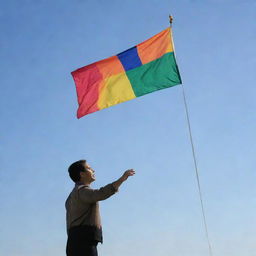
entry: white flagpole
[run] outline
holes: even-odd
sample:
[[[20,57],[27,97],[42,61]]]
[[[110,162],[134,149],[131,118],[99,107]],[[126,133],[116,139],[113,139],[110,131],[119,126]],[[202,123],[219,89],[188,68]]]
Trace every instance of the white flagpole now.
[[[202,213],[205,232],[208,244],[209,251],[209,255],[212,256],[213,256],[212,252],[212,248],[209,236],[208,227],[206,219],[206,215],[205,213],[203,200],[201,187],[200,182],[199,174],[198,169],[196,157],[192,134],[191,128],[189,115],[187,103],[186,99],[185,90],[183,84],[181,84],[182,88],[183,98],[186,114],[187,121],[189,133],[190,140],[192,151],[193,158],[194,162],[195,171],[197,183],[199,196],[200,198],[201,209]],[[174,51],[174,55],[175,55],[174,42],[173,43],[172,31],[172,27],[173,17],[169,15],[170,24],[171,32],[171,38]]]

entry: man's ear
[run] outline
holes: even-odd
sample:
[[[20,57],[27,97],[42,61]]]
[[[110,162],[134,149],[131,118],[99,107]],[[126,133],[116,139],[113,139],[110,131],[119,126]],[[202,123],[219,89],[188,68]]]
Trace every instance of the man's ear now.
[[[85,173],[86,172],[80,172],[80,178],[84,177]]]

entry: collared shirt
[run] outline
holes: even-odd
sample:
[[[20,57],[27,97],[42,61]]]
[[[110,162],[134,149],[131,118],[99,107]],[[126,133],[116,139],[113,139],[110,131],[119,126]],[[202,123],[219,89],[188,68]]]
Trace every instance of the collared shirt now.
[[[100,213],[99,206],[99,201],[107,199],[111,196],[117,191],[112,183],[98,189],[93,189],[89,186],[79,183],[77,183],[72,191],[68,197],[65,204],[66,210],[66,220],[68,236],[72,233],[76,232],[82,232],[86,240],[94,240],[102,243],[102,230]]]

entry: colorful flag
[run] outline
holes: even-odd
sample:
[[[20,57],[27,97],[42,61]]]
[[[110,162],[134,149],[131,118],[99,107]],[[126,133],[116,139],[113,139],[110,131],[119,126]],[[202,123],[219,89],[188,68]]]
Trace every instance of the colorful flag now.
[[[102,60],[78,69],[71,73],[74,79],[76,86],[79,107],[77,113],[77,117],[80,118],[85,115],[135,98],[149,93],[176,85],[181,84],[181,80],[175,58],[174,51],[174,47],[172,41],[171,29],[167,28],[149,39],[127,50],[116,55]]]

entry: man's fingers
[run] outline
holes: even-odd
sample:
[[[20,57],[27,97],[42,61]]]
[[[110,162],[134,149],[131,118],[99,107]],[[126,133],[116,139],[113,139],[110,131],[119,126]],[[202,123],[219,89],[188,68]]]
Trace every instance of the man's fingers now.
[[[134,175],[135,173],[136,172],[132,169],[131,169],[127,171],[130,176]]]
[[[125,179],[126,180],[129,176],[133,176],[135,173],[134,169],[128,169],[128,170],[124,172],[123,176]]]

